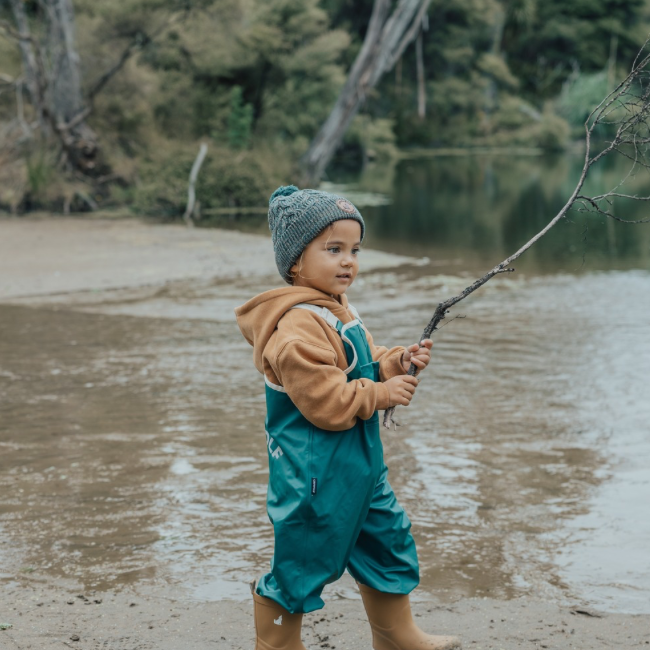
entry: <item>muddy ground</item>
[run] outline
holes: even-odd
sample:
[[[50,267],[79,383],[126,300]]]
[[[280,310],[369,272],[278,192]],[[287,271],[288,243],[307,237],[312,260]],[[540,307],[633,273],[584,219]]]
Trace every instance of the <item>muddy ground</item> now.
[[[248,430],[263,411],[255,391],[245,392],[254,371],[244,363],[249,353],[232,332],[232,308],[254,292],[277,283],[268,238],[240,233],[148,224],[130,220],[48,218],[0,219],[0,397],[0,579],[0,648],[158,649],[253,648],[254,633],[246,583],[269,562],[268,531],[263,534],[263,452],[227,436],[230,430]],[[587,544],[573,546],[572,567],[583,557],[594,558],[590,575],[603,575],[601,583],[589,583],[575,571],[556,569],[548,556],[561,557],[568,531],[556,521],[583,518],[595,489],[613,472],[602,453],[576,443],[567,421],[584,414],[555,401],[555,411],[567,416],[555,425],[553,442],[517,453],[512,439],[494,437],[492,450],[472,451],[477,442],[438,430],[434,451],[415,433],[408,448],[401,439],[386,440],[395,486],[413,514],[423,565],[423,582],[415,595],[414,611],[423,630],[460,634],[467,648],[568,648],[591,649],[647,647],[650,643],[650,617],[636,599],[629,615],[616,606],[619,585],[603,569],[608,563]],[[389,296],[402,306],[419,305],[422,288],[462,286],[464,279],[441,276],[427,285],[418,261],[364,250],[366,281],[354,302],[380,324],[382,300]],[[327,588],[326,609],[306,616],[304,642],[310,648],[370,648],[370,636],[352,580],[346,578]],[[218,371],[208,375],[200,360],[219,348],[222,356],[229,348],[245,369],[234,377],[249,418],[208,403],[226,384]],[[216,418],[225,423],[223,448],[243,459],[255,477],[243,480],[212,456],[202,434],[215,434],[205,423]],[[474,394],[484,426],[520,417],[521,406],[509,384],[502,389],[510,410],[493,414],[481,393]],[[559,296],[605,288],[620,296],[621,276],[579,285],[559,279],[550,289]],[[237,501],[243,495],[240,527],[204,523]],[[435,487],[412,459],[412,455],[436,458],[441,468]],[[469,468],[480,462],[492,469],[476,478],[478,506],[468,507]],[[585,310],[563,357],[580,346],[593,315]],[[423,409],[406,417],[405,426],[425,431],[431,413]],[[441,357],[466,347],[449,328]],[[146,447],[160,439],[176,456],[172,464]],[[484,383],[473,358],[465,366],[477,379],[462,384],[470,392]],[[455,387],[448,408],[460,412],[469,398]],[[439,502],[436,512],[422,507],[422,483]],[[394,277],[415,286],[412,297],[395,291]],[[526,291],[549,292],[548,284],[531,282]],[[475,305],[489,319],[492,301]],[[621,594],[646,592],[638,581]],[[385,333],[403,333],[405,324],[395,323]],[[108,412],[123,434],[107,428]],[[524,347],[513,338],[508,343],[520,356]],[[171,332],[172,341],[156,344],[162,332]],[[444,523],[427,530],[432,513]],[[74,354],[60,352],[74,336]],[[176,365],[161,360],[180,350]],[[472,420],[456,417],[456,424],[471,428]],[[125,457],[137,450],[145,465]],[[552,468],[545,475],[530,475],[540,467]],[[542,316],[538,338],[549,328]],[[549,423],[536,422],[541,437]],[[222,545],[225,556],[209,550]],[[187,396],[182,386],[193,381]],[[212,574],[220,588],[210,587]]]

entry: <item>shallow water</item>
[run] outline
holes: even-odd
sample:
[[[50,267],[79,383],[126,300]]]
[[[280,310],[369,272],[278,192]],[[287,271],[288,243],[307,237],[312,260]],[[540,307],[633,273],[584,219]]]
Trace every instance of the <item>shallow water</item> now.
[[[526,592],[586,603],[609,610],[650,613],[650,408],[647,380],[650,369],[650,272],[637,271],[499,278],[462,304],[457,316],[435,335],[434,361],[410,408],[397,410],[402,427],[383,435],[393,488],[411,517],[420,555],[423,589],[445,600],[470,595],[509,598]],[[252,365],[250,350],[233,323],[230,303],[264,288],[240,279],[235,285],[183,286],[167,298],[166,318],[0,305],[0,580],[27,571],[37,578],[73,579],[90,588],[169,583],[188,597],[204,600],[247,597],[247,581],[266,569],[272,549],[271,529],[264,508],[267,475],[263,385]],[[427,320],[433,303],[464,286],[466,279],[434,275],[430,266],[360,276],[350,295],[379,343],[411,343]],[[184,318],[190,308],[195,320]]]

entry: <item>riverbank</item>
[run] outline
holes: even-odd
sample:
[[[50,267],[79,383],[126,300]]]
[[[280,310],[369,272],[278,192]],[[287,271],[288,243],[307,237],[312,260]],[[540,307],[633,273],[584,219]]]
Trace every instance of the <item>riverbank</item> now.
[[[113,592],[87,592],[19,579],[3,589],[0,598],[1,623],[11,622],[13,627],[0,632],[0,643],[3,648],[22,650],[57,650],[66,647],[82,650],[241,650],[254,648],[254,633],[251,602],[188,602],[177,598],[173,591],[161,585],[145,590]],[[582,607],[566,608],[553,603],[526,597],[508,601],[468,598],[459,602],[443,605],[430,598],[413,604],[413,613],[419,626],[431,633],[459,634],[467,650],[505,650],[546,648],[556,650],[605,650],[611,648],[647,648],[650,635],[645,617],[616,614],[603,615]],[[329,650],[366,650],[371,647],[371,637],[360,600],[335,599],[328,601],[324,609],[304,616],[303,641],[307,648]]]
[[[229,231],[191,229],[127,220],[0,218],[0,623],[12,626],[0,632],[0,648],[46,650],[69,647],[85,650],[235,650],[253,647],[252,612],[246,584],[268,565],[269,533],[263,514],[266,450],[252,439],[263,410],[248,347],[232,329],[232,307],[250,294],[279,283],[268,238]],[[476,301],[469,311],[484,325],[468,330],[445,328],[436,348],[440,362],[453,370],[442,383],[423,382],[423,394],[398,435],[385,438],[394,487],[409,506],[422,556],[423,578],[414,607],[420,627],[435,633],[460,633],[467,648],[512,650],[522,648],[598,650],[649,647],[650,616],[598,611],[584,591],[573,590],[553,565],[553,535],[560,519],[572,520],[589,507],[590,496],[607,468],[594,451],[599,438],[573,435],[583,414],[567,409],[549,392],[558,421],[543,422],[546,404],[532,415],[520,409],[533,404],[546,368],[530,364],[548,355],[543,336],[553,329],[539,312],[529,319],[516,284],[501,284],[490,290],[495,297],[508,290],[508,321],[526,324],[504,329],[494,303]],[[423,291],[449,291],[465,283],[464,278],[416,276],[417,260],[364,250],[365,284],[354,299],[371,324],[389,323],[377,333],[387,340],[405,336],[399,310],[413,311],[419,324],[428,309]],[[326,610],[305,616],[305,645],[311,649],[370,648],[370,634],[349,576],[327,590]],[[555,296],[566,330],[567,347],[550,360],[575,388],[578,384],[559,364],[591,337],[587,324],[596,322],[590,310],[574,323],[558,283],[539,297]],[[471,350],[480,345],[500,364],[499,383],[514,375],[521,397],[493,412],[494,400],[512,398],[513,387],[484,381],[496,375],[491,365],[482,371]],[[525,439],[501,440],[497,422],[520,431],[517,417],[535,426],[535,449]],[[518,365],[513,365],[531,345],[515,337],[530,330],[539,347]],[[579,296],[597,295],[598,283],[574,287]],[[451,412],[427,412],[437,394]],[[417,458],[441,468],[436,475],[417,466]],[[608,388],[621,373],[608,364]],[[480,451],[480,429],[490,436],[490,445]],[[618,354],[628,376],[634,362]],[[603,299],[623,293],[615,282]],[[477,413],[468,408],[464,394],[473,395]],[[595,364],[602,346],[587,351]],[[585,401],[579,393],[566,408]],[[562,529],[558,548],[568,549]]]
[[[276,269],[269,237],[226,230],[191,228],[178,224],[159,224],[136,219],[112,218],[53,217],[44,214],[18,218],[0,217],[0,300],[60,296],[67,294],[162,286],[167,283],[185,280],[201,282],[227,281],[244,277],[265,279],[275,283]],[[364,269],[369,270],[394,267],[414,261],[410,258],[364,249]]]

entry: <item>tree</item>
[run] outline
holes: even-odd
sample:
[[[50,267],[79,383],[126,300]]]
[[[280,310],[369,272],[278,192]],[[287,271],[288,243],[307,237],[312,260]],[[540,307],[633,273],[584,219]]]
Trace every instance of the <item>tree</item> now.
[[[561,0],[507,0],[504,4],[506,16],[501,45],[513,72],[521,81],[523,91],[536,100],[557,94],[566,79],[576,67],[585,72],[598,72],[607,66],[612,38],[616,38],[619,58],[625,60],[632,59],[647,35],[648,3],[644,0],[582,0],[578,2],[565,2]]]
[[[54,132],[62,146],[63,154],[70,166],[90,175],[104,171],[102,166],[98,168],[97,163],[98,147],[96,134],[85,122],[90,111],[86,108],[81,88],[80,58],[75,48],[74,11],[71,0],[39,0],[38,9],[44,25],[44,36],[40,41],[32,35],[24,4],[21,0],[9,0],[17,29],[13,30],[9,25],[3,23],[4,31],[18,42],[22,58],[23,74],[33,108],[36,114],[41,135],[45,138]]]
[[[82,89],[81,58],[76,48],[75,37],[75,16],[72,0],[37,0],[31,6],[30,16],[23,0],[7,0],[14,18],[15,28],[7,21],[0,21],[0,26],[6,35],[18,43],[21,55],[24,81],[36,118],[34,128],[38,128],[41,138],[45,140],[54,135],[61,147],[61,162],[64,167],[90,177],[106,175],[109,171],[108,164],[102,160],[97,134],[86,121],[93,109],[93,100],[132,55],[147,45],[179,17],[179,13],[186,14],[192,6],[192,2],[167,2],[171,12],[159,27],[149,34],[138,28],[129,44],[116,61],[92,83],[85,95]]]
[[[384,74],[392,69],[406,48],[416,37],[420,31],[430,0],[400,0],[394,11],[390,11],[391,0],[375,0],[363,45],[351,68],[345,83],[328,117],[313,139],[307,151],[301,159],[303,182],[309,185],[319,180],[343,138],[351,122],[365,101],[368,93],[377,84]]]

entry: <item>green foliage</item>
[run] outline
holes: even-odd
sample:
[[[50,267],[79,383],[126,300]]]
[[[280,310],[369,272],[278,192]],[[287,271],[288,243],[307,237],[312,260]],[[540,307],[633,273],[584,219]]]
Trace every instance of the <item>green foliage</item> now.
[[[507,106],[495,113],[494,118],[495,123],[490,133],[478,141],[487,145],[503,147],[527,147],[540,148],[548,151],[563,150],[569,142],[570,128],[566,121],[550,111],[544,113],[535,119],[521,109],[527,108],[519,99],[512,98]]]
[[[210,141],[210,152],[199,177],[197,189],[203,207],[263,205],[274,183],[296,180],[290,172],[329,113],[364,39],[374,0],[75,0],[76,38],[87,88],[119,59],[120,52],[135,41],[144,45],[155,31],[159,35],[130,60],[95,99],[91,123],[99,135],[102,148],[125,182],[113,191],[113,201],[133,200],[139,212],[172,216],[182,214],[186,202],[187,180],[199,139]],[[558,148],[567,144],[570,126],[574,134],[630,61],[650,29],[650,0],[453,0],[431,0],[427,30],[423,34],[426,117],[418,117],[415,48],[409,45],[398,65],[368,96],[362,113],[353,120],[337,159],[353,165],[394,159],[397,147],[496,145]],[[69,195],[77,189],[60,190],[46,159],[34,153],[11,184],[0,173],[0,186],[29,188],[31,196]],[[7,74],[20,75],[20,48],[6,40],[0,43],[0,54]],[[8,91],[0,94],[0,127],[16,116],[15,95]],[[25,96],[27,122],[34,119]]]
[[[478,59],[476,63],[477,69],[482,72],[488,77],[492,79],[500,86],[504,88],[515,89],[519,86],[519,80],[513,75],[504,59],[500,56],[492,53],[484,53]]]
[[[265,205],[271,192],[288,177],[288,165],[282,163],[282,152],[260,149],[236,152],[231,149],[212,144],[208,150],[208,154],[200,171],[196,186],[196,197],[202,209],[257,206]],[[134,198],[134,208],[138,213],[175,219],[184,213],[186,207],[189,175],[196,153],[195,149],[184,146],[171,148],[164,155],[149,159],[141,165],[139,178]]]
[[[54,167],[45,148],[40,148],[36,153],[28,154],[25,160],[27,172],[27,181],[30,193],[34,197],[40,197],[48,187],[52,179],[54,171]]]
[[[348,156],[358,157],[362,162],[373,161],[387,162],[396,157],[397,151],[395,143],[394,125],[391,119],[373,119],[364,113],[355,117],[346,135],[344,142],[344,149]]]
[[[569,123],[574,128],[581,129],[592,110],[601,102],[611,89],[606,70],[594,73],[586,73],[580,74],[566,83],[558,99],[558,111]]]
[[[649,7],[646,0],[545,0],[515,0],[505,4],[507,17],[502,44],[514,73],[522,82],[522,89],[531,96],[547,98],[557,94],[564,82],[576,66],[582,71],[590,73],[600,71],[606,67],[611,54],[627,64],[632,60],[648,33]]]
[[[228,120],[228,141],[232,149],[243,149],[248,146],[251,134],[251,129],[253,121],[253,108],[251,104],[244,104],[241,86],[236,86],[231,90],[230,114]]]
[[[258,2],[251,26],[242,37],[242,44],[253,58],[252,62],[260,71],[256,78],[257,88],[251,88],[249,93],[258,95],[256,134],[265,139],[293,140],[297,155],[305,150],[309,141],[326,118],[345,79],[344,69],[338,61],[350,41],[349,36],[341,30],[329,30],[326,13],[318,6],[318,0],[267,0]]]
[[[616,77],[616,61],[629,65],[650,30],[650,2],[646,0],[581,0],[573,2],[530,0],[458,0],[452,3],[432,0],[429,16],[429,31],[423,34],[427,108],[425,120],[417,116],[417,86],[414,48],[407,48],[397,74],[385,78],[380,89],[381,100],[372,102],[369,110],[377,117],[393,117],[399,146],[464,146],[472,144],[522,145],[556,148],[568,142],[568,124],[583,122],[587,115],[607,94],[608,88],[597,80],[606,79],[605,68],[611,78]],[[560,93],[556,116],[552,105],[547,104]],[[340,11],[346,0],[329,0]]]
[[[246,157],[238,157],[233,160],[232,156],[212,156],[206,163],[206,169],[202,173],[197,184],[197,197],[203,207],[208,208],[262,206],[266,205],[269,197],[274,188],[274,182],[255,153]]]

